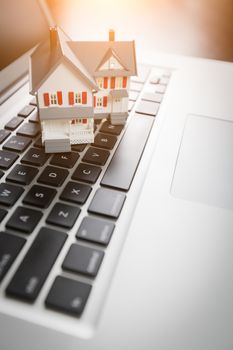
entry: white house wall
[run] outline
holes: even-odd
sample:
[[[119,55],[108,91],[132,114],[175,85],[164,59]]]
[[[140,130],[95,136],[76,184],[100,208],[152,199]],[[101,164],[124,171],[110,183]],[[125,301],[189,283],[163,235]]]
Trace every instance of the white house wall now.
[[[53,71],[46,81],[42,84],[38,91],[38,100],[40,108],[50,108],[44,106],[44,102],[43,93],[57,93],[57,91],[62,91],[62,105],[56,107],[70,107],[68,96],[68,92],[87,92],[87,103],[83,106],[88,107],[93,106],[93,98],[91,89],[87,86],[86,82],[82,78],[78,76],[75,70],[66,63],[60,63],[57,68]]]

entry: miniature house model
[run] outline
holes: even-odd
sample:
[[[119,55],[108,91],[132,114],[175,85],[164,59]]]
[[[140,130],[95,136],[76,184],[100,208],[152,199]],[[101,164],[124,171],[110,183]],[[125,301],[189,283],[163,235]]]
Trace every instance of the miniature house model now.
[[[47,41],[39,45],[31,55],[30,66],[30,77],[31,93],[37,96],[42,133],[42,142],[45,146],[45,152],[70,152],[72,144],[89,143],[94,142],[94,120],[109,117],[112,124],[124,124],[128,115],[128,93],[130,82],[130,76],[137,75],[134,42],[115,42],[113,30],[109,32],[109,41],[103,42],[74,42],[58,27],[50,28],[50,36]]]

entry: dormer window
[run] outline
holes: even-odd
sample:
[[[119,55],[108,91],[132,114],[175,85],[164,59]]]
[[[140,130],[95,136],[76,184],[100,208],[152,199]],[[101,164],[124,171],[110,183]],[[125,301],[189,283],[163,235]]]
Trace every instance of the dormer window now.
[[[102,89],[104,88],[104,79],[101,77],[97,79],[97,83],[99,88]]]
[[[115,60],[112,56],[109,60],[109,69],[114,69],[115,67]]]

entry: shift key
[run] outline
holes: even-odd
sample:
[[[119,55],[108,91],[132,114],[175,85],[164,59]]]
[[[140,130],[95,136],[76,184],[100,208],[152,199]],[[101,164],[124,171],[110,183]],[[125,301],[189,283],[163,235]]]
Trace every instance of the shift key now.
[[[7,295],[26,300],[26,301],[33,302],[38,295],[63,245],[67,237],[67,234],[44,227],[40,231],[32,244],[18,269],[12,279],[6,290]]]

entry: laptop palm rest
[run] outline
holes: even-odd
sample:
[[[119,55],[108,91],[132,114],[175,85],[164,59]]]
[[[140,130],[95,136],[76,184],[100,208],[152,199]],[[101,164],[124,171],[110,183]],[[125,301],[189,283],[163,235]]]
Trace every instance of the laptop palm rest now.
[[[225,208],[233,210],[233,122],[212,118],[194,115],[189,115],[185,126],[172,184],[171,193],[176,197],[192,201],[201,202],[213,206]]]

